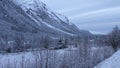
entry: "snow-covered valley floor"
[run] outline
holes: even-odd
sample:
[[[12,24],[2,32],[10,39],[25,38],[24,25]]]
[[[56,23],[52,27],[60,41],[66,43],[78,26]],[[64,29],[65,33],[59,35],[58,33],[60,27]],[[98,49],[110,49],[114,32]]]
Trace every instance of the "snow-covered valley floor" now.
[[[6,54],[2,55],[4,54],[0,54],[0,68],[87,68],[89,65],[89,68],[91,68],[99,61],[100,61],[104,60],[104,56],[107,56],[102,53],[106,50],[108,50],[109,53],[111,49],[107,49],[99,48],[100,49],[93,47],[92,46],[90,53],[88,54],[84,53],[80,53],[82,52],[78,49],[80,48],[69,48],[57,50],[36,50],[28,52],[14,53]],[[86,61],[87,59],[87,63]]]
[[[68,56],[72,53],[76,53],[74,52],[78,49],[76,48],[66,48],[68,49],[54,50],[48,50],[32,51],[28,52],[14,53],[6,54],[2,55],[1,53],[0,58],[0,68],[46,68],[46,64],[48,67],[49,68],[49,67],[56,68],[62,68],[60,67],[64,61],[63,59],[71,57],[72,56]],[[67,57],[64,55],[68,55]]]

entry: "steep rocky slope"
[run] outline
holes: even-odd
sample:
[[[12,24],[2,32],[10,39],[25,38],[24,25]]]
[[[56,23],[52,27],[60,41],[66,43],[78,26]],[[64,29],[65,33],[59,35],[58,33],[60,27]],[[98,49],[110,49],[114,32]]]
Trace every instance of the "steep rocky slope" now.
[[[74,24],[70,23],[68,19],[64,16],[58,13],[52,11],[43,3],[39,0],[0,0],[0,39],[0,43],[2,46],[4,42],[5,46],[7,43],[5,44],[5,41],[15,41],[16,37],[19,37],[19,39],[29,41],[29,43],[33,43],[38,42],[36,43],[40,42],[38,40],[39,37],[48,36],[52,38],[59,38],[65,36],[63,37],[70,36],[82,36],[80,37],[87,36],[91,36],[92,34],[87,31],[81,30],[78,29]]]
[[[44,3],[43,3],[39,0],[2,0],[3,1],[0,1],[1,5],[0,3],[0,20],[1,26],[6,29],[2,29],[4,30],[8,30],[12,29],[17,31],[28,32],[44,32],[50,34],[48,33],[57,34],[59,35],[60,34],[64,35],[62,34],[71,35],[75,35],[79,33],[79,29],[73,24],[71,24],[67,18],[57,13],[55,13],[49,10]],[[7,25],[7,29],[6,27]]]

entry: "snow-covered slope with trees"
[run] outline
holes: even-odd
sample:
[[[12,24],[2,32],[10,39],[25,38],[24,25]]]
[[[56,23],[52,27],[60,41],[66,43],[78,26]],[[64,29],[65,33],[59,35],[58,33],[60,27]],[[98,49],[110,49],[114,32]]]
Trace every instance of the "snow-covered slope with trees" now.
[[[58,31],[65,34],[69,35],[73,35],[78,33],[79,31],[79,30],[75,25],[71,24],[70,23],[68,19],[64,16],[57,13],[53,12],[43,3],[39,0],[13,0],[14,3],[19,6],[23,9],[25,13],[27,13],[30,18],[33,19],[41,28],[41,24],[45,25],[47,27],[56,31]]]
[[[102,62],[95,67],[93,68],[120,68],[120,50],[118,51],[109,58],[106,60]]]
[[[13,33],[14,31],[21,32],[26,32],[37,33],[53,35],[53,36],[57,35],[61,36],[59,35],[64,35],[75,36],[79,34],[80,32],[80,31],[74,24],[70,23],[68,19],[62,15],[59,14],[55,12],[53,12],[46,6],[47,5],[43,3],[39,0],[3,0],[1,1],[0,2],[0,25],[2,28],[0,31],[1,33],[5,32],[3,33],[9,32]]]

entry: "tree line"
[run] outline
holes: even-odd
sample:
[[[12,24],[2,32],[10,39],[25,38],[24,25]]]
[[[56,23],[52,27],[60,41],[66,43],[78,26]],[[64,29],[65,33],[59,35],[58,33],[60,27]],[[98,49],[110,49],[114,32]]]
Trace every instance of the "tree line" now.
[[[115,26],[111,32],[107,35],[107,42],[109,46],[110,44],[113,48],[115,52],[116,51],[120,48],[120,30],[118,26]]]

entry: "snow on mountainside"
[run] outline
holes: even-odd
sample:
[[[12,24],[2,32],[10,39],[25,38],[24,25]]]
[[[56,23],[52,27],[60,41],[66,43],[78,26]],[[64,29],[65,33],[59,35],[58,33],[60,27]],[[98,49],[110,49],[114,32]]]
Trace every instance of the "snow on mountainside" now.
[[[114,56],[112,56],[106,60],[102,62],[95,67],[93,68],[120,68],[120,50],[118,51],[114,54],[112,55]]]
[[[14,3],[22,7],[22,8],[25,12],[29,14],[29,15],[33,20],[37,21],[37,24],[40,25],[41,25],[40,22],[48,27],[60,32],[71,35],[77,34],[75,33],[79,32],[79,29],[77,28],[70,28],[75,25],[71,24],[70,24],[69,20],[64,16],[57,13],[53,12],[49,9],[48,8],[46,5],[39,0],[13,0]]]
[[[83,36],[83,35],[87,36],[91,35],[89,36],[93,35],[87,31],[81,30],[78,29],[80,28],[77,28],[74,24],[70,23],[70,22],[66,16],[65,18],[65,16],[58,13],[54,12],[47,7],[46,4],[45,4],[39,0],[1,0],[0,3],[0,24],[1,30],[0,28],[0,33],[4,35],[12,35],[14,38],[15,34],[19,33],[19,32],[21,33],[28,36],[31,36],[30,33],[36,34],[36,36],[38,36],[47,35],[56,37],[61,36],[79,36],[77,35]]]
[[[41,10],[45,8],[44,7],[42,7],[46,5],[44,4],[38,0],[13,0],[14,3],[15,1],[15,3],[20,5],[23,9],[27,11],[30,7],[32,10],[37,10],[37,8],[41,8]]]
[[[37,9],[41,9],[42,10],[46,9],[46,13],[47,11],[50,15],[51,13],[51,17],[57,19],[55,20],[62,19],[60,20],[65,21],[65,23],[69,23],[69,19],[68,21],[67,17],[65,17],[65,16],[58,13],[53,12],[55,13],[55,15],[53,15],[53,13],[46,5],[39,0],[21,0],[23,1],[19,0],[13,0],[14,2],[20,5],[21,5],[22,8],[26,11],[28,11],[28,9],[33,9],[31,10],[37,11]],[[48,12],[48,10],[49,10],[49,11]],[[58,17],[57,18],[57,16],[58,16]],[[60,22],[60,21],[59,20],[59,22]],[[71,24],[72,24],[72,23],[71,22]]]
[[[68,18],[63,15],[62,15],[58,13],[55,14],[59,17],[57,18],[59,18],[69,24],[71,25],[73,24],[69,22]]]

